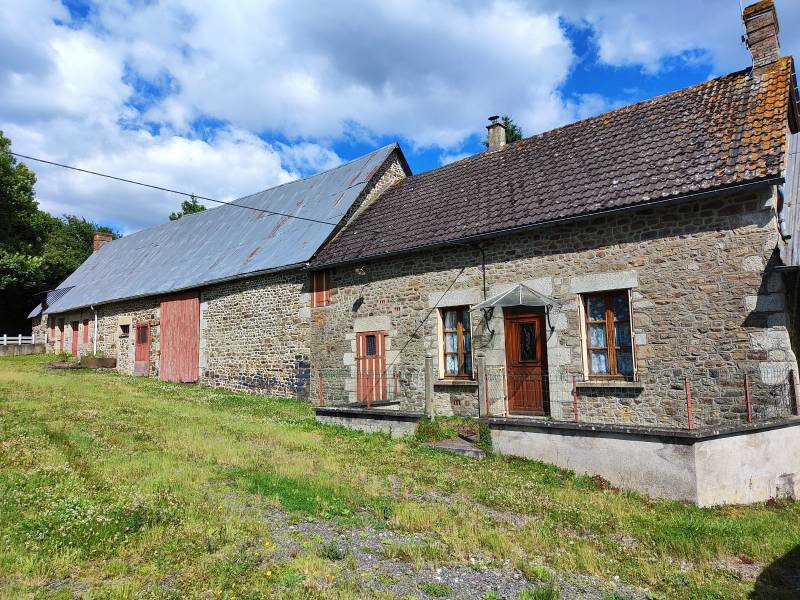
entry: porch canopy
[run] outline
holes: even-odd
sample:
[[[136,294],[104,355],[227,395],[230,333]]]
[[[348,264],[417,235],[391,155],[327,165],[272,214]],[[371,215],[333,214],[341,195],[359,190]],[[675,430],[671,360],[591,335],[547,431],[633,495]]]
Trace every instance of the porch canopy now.
[[[472,311],[488,309],[498,307],[531,306],[529,307],[543,307],[548,310],[559,307],[558,302],[554,299],[538,292],[519,282],[519,284],[478,304],[471,309]]]

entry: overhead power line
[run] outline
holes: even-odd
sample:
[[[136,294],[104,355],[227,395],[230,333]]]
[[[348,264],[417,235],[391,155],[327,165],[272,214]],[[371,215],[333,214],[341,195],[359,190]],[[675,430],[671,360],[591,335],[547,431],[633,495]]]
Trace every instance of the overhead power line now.
[[[334,228],[339,227],[340,223],[311,218],[283,212],[260,208],[237,203],[228,202],[204,196],[147,183],[131,179],[94,171],[18,153],[7,150],[10,155],[23,159],[30,160],[79,172],[170,193],[215,203],[222,205],[250,210],[266,214],[279,216],[313,223],[326,225]],[[380,229],[371,227],[353,226],[353,231],[378,234],[419,242],[420,239],[418,235],[400,231]],[[453,245],[461,245],[462,242],[454,241]],[[362,253],[366,248],[362,247]]]
[[[146,183],[139,181],[80,168],[65,164],[29,156],[14,152],[8,151],[9,154],[21,158],[64,168],[71,170],[127,183],[193,198],[199,199],[228,206],[232,206],[268,214],[287,217],[320,224],[330,225],[336,227],[338,223],[305,217],[282,212],[259,208],[241,204],[236,204],[204,196]]]

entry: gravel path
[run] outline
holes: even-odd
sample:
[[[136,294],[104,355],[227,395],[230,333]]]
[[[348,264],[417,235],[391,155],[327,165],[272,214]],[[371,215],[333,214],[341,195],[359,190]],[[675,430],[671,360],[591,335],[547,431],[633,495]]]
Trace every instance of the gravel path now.
[[[523,575],[510,564],[488,566],[473,558],[469,565],[451,565],[434,568],[416,568],[413,563],[385,556],[384,548],[393,544],[418,543],[432,540],[424,535],[407,535],[391,531],[343,526],[327,520],[290,520],[283,511],[276,509],[264,512],[264,517],[272,524],[277,561],[290,563],[304,541],[337,548],[343,556],[349,554],[355,557],[357,568],[347,575],[363,587],[391,593],[399,597],[407,595],[423,598],[432,598],[420,588],[420,584],[435,582],[447,585],[451,591],[450,598],[481,599],[491,592],[504,599],[515,599],[522,590],[540,585],[527,581]],[[644,600],[646,596],[644,591],[616,582],[607,582],[587,576],[556,574],[553,583],[563,599],[584,598],[591,600],[601,600],[614,593],[637,600]]]

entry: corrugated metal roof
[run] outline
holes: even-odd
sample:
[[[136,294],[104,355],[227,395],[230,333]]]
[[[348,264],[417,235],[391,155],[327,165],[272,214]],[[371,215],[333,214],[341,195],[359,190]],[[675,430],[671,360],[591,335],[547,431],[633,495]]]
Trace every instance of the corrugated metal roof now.
[[[124,299],[161,294],[264,271],[275,270],[308,261],[331,233],[334,226],[223,205],[123,237],[106,244],[86,260],[58,289],[73,288],[50,304],[48,312],[55,313]],[[372,176],[398,146],[392,144],[327,171],[238,199],[232,203],[334,223],[338,223],[360,194]],[[38,315],[36,308],[30,317]]]

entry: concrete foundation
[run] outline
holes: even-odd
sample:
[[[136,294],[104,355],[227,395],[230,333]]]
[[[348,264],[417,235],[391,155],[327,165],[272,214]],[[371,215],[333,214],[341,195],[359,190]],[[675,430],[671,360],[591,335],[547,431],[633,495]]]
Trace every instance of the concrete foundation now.
[[[315,409],[317,422],[342,426],[352,429],[369,433],[385,433],[394,438],[398,438],[408,435],[414,435],[418,421],[422,417],[422,413],[412,413],[393,410],[367,410],[358,408],[342,407],[323,407]]]
[[[654,497],[691,502],[700,506],[753,503],[777,497],[800,498],[800,418],[740,427],[690,432],[652,428],[578,424],[529,419],[493,418],[486,420],[491,429],[493,448],[498,453],[526,457],[573,470],[581,474],[600,475],[615,486]]]
[[[38,343],[34,344],[20,344],[0,345],[0,356],[14,356],[21,355],[44,354],[46,351],[46,344],[42,343]]]

